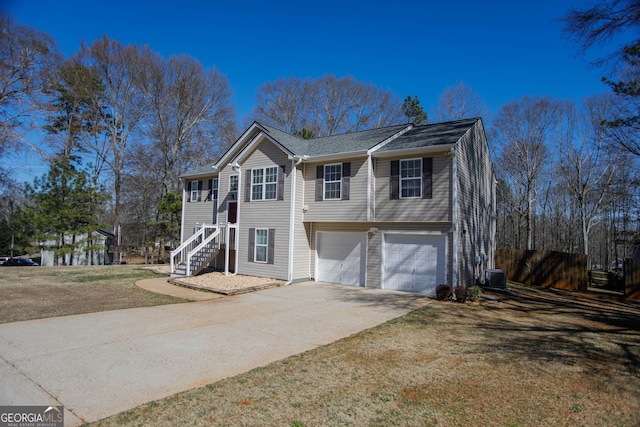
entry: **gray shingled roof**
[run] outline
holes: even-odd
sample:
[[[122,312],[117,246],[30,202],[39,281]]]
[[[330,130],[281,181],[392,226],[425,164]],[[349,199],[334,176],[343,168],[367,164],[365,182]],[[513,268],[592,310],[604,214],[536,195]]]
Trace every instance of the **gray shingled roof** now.
[[[472,118],[449,122],[423,125],[410,130],[387,144],[376,152],[385,152],[397,150],[413,149],[418,148],[433,146],[455,144],[480,118]]]
[[[307,140],[299,138],[276,129],[270,126],[260,123],[273,138],[294,154],[302,156],[307,155],[311,157],[318,156],[336,154],[358,152],[364,152],[385,140],[408,126],[407,124],[374,129],[344,134],[315,138]]]
[[[315,138],[306,140],[290,134],[263,123],[258,123],[267,133],[271,137],[294,155],[314,157],[329,155],[365,152],[408,126],[407,124],[386,127],[344,134]],[[376,152],[385,152],[418,148],[441,145],[455,144],[479,119],[474,118],[448,122],[424,125],[411,129],[382,147]],[[184,173],[182,177],[193,177],[212,173],[217,171],[210,165]]]
[[[185,178],[205,175],[209,175],[214,173],[218,170],[214,168],[214,164],[210,164],[210,165],[205,166],[194,169],[184,173],[184,174],[180,175],[180,177],[184,177]]]

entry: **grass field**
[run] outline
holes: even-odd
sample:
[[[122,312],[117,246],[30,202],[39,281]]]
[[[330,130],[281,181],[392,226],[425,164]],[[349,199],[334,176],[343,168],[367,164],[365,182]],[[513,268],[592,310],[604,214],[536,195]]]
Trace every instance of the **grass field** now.
[[[59,316],[165,304],[181,302],[185,300],[145,291],[134,285],[136,281],[146,278],[158,277],[158,275],[131,265],[116,266],[42,267],[0,267],[0,323],[12,322]]]
[[[496,304],[463,304],[436,302],[398,319],[334,343],[213,384],[153,402],[94,424],[101,426],[168,426],[183,425],[208,426],[484,426],[640,426],[640,305],[611,299],[512,285],[512,293]]]

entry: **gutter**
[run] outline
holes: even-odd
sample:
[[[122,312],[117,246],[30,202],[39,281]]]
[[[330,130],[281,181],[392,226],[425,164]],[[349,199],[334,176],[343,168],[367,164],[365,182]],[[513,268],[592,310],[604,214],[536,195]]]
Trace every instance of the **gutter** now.
[[[401,156],[409,155],[426,154],[448,154],[456,147],[456,143],[451,144],[446,144],[423,147],[417,147],[406,149],[401,149],[381,152],[379,151],[372,153],[373,157],[378,158],[393,158]]]

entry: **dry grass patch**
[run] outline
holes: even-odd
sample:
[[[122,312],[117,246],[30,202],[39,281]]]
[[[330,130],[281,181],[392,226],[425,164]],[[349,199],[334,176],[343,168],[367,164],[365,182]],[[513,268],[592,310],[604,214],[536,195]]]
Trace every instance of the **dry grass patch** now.
[[[137,307],[151,306],[187,301],[182,299],[157,294],[143,290],[134,285],[140,279],[159,277],[154,273],[129,265],[117,266],[40,267],[0,267],[0,323],[4,323],[51,317]]]
[[[490,425],[513,426],[637,426],[640,420],[640,306],[612,300],[596,300],[565,292],[513,286],[514,293],[498,304],[463,304],[436,302],[398,319],[339,341],[247,373],[145,405],[97,423],[102,426],[120,425],[277,426],[326,426],[452,425],[467,426]]]

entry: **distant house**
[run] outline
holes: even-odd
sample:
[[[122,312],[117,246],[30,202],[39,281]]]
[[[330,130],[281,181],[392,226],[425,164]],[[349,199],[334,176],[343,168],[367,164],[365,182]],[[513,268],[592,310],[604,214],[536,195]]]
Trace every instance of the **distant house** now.
[[[356,286],[434,293],[437,284],[470,285],[488,269],[494,268],[496,206],[494,173],[481,118],[417,126],[407,124],[306,140],[258,122],[253,123],[217,163],[182,175],[184,184],[181,246],[171,254],[174,274],[196,274],[209,266],[230,273],[277,278],[291,282],[308,280]]]
[[[90,240],[88,234],[78,234],[65,236],[65,242],[69,245],[75,245],[75,250],[71,253],[57,257],[57,265],[55,254],[56,247],[60,246],[57,241],[52,240],[41,243],[41,266],[68,265],[100,265],[111,264],[113,260],[112,248],[114,243],[114,234],[106,230],[99,230],[92,233],[92,237]],[[92,245],[93,250],[89,249]]]

